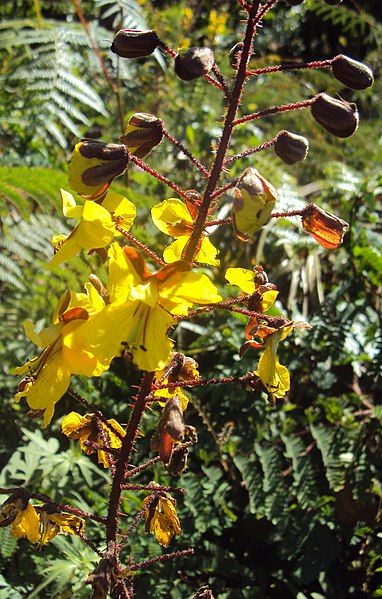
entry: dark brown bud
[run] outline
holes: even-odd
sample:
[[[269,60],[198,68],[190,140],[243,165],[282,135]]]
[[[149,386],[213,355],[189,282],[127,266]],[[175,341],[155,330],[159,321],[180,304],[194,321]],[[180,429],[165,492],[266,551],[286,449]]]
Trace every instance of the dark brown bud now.
[[[178,476],[184,472],[187,467],[188,455],[189,454],[188,447],[184,445],[179,445],[176,450],[172,452],[170,459],[166,467],[168,473],[174,476]]]
[[[124,58],[139,58],[151,55],[159,44],[159,39],[156,33],[151,30],[139,31],[141,30],[123,29],[118,31],[110,48],[112,52]]]
[[[314,204],[310,204],[306,208],[302,217],[302,223],[304,230],[311,234],[319,244],[328,249],[337,249],[342,243],[344,234],[348,230],[349,226],[346,222],[336,216],[329,213]]]
[[[234,45],[231,49],[229,53],[229,57],[230,63],[233,68],[237,68],[239,63],[241,52],[243,48],[243,42],[238,42],[238,43]]]
[[[309,145],[309,141],[304,137],[292,133],[286,130],[282,130],[277,136],[277,139],[274,148],[275,153],[288,165],[292,165],[305,159],[308,153]]]
[[[175,396],[167,400],[158,424],[158,429],[159,433],[164,430],[168,434],[169,434],[174,441],[180,441],[184,438],[185,430],[185,425],[183,417],[183,412],[179,398]]]
[[[359,117],[357,108],[355,104],[336,99],[324,93],[316,95],[311,106],[311,112],[316,122],[329,132],[338,137],[343,138],[351,136],[357,129],[359,122]]]
[[[155,146],[159,144],[163,137],[163,122],[157,117],[148,113],[135,113],[130,118],[125,133],[120,137],[120,141],[128,147],[131,153],[140,158],[146,156]]]
[[[339,55],[333,59],[331,67],[333,75],[336,79],[351,89],[360,90],[366,89],[372,85],[374,81],[373,74],[369,67],[344,55]]]
[[[194,47],[187,50],[189,51],[179,53],[175,58],[175,72],[181,80],[190,81],[202,77],[210,72],[214,64],[214,55],[212,49],[201,47],[202,48]]]

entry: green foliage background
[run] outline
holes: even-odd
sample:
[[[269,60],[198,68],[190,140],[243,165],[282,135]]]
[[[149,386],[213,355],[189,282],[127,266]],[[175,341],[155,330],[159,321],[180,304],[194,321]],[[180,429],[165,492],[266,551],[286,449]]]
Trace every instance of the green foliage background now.
[[[372,65],[377,79],[373,88],[359,94],[344,88],[326,72],[280,73],[249,82],[242,106],[243,113],[310,97],[321,90],[357,102],[362,117],[358,132],[349,140],[337,140],[316,127],[308,112],[290,113],[237,128],[232,152],[260,144],[284,128],[309,137],[311,148],[306,162],[287,169],[270,151],[234,164],[227,178],[237,176],[247,165],[253,165],[278,188],[281,209],[293,209],[310,200],[336,213],[351,224],[342,249],[328,253],[305,236],[296,222],[277,219],[248,244],[233,241],[229,230],[218,232],[214,238],[221,251],[221,273],[229,266],[261,263],[281,292],[276,309],[313,325],[310,331],[289,337],[282,347],[281,362],[290,366],[293,384],[288,401],[270,407],[260,395],[236,386],[202,388],[193,392],[186,423],[196,426],[200,438],[190,457],[188,471],[172,481],[159,465],[139,479],[184,487],[186,494],[178,503],[184,535],[173,541],[174,550],[194,546],[195,557],[159,565],[137,576],[137,597],[184,599],[190,597],[201,584],[210,583],[216,599],[288,598],[309,599],[382,596],[377,577],[382,568],[379,532],[381,485],[377,478],[381,460],[381,276],[382,272],[381,203],[380,76],[382,27],[375,0],[364,1],[362,11],[350,0],[332,8],[320,0],[308,0],[291,10],[283,1],[266,18],[257,40],[253,65],[277,64],[281,60],[327,58],[342,52]],[[35,354],[20,325],[26,317],[42,325],[48,322],[58,297],[68,287],[79,291],[89,272],[99,268],[95,257],[83,256],[52,275],[44,266],[50,255],[50,239],[55,232],[67,233],[71,225],[61,217],[58,187],[66,187],[66,163],[77,136],[101,137],[104,141],[117,141],[120,134],[116,102],[69,0],[1,2],[0,51],[0,214],[1,218],[0,291],[0,348],[2,359],[1,463],[0,486],[24,486],[93,512],[106,512],[110,476],[59,434],[60,416],[77,407],[68,397],[61,400],[51,429],[40,432],[38,422],[26,419],[24,406],[11,403],[16,383],[10,369]],[[145,60],[119,61],[107,51],[115,28],[153,26],[170,46],[205,43],[216,47],[217,63],[229,75],[228,51],[243,29],[235,2],[185,1],[87,0],[82,2],[92,34],[103,54],[106,65],[121,87],[124,115],[136,111],[154,112],[204,162],[211,163],[213,149],[219,137],[222,108],[220,94],[201,80],[188,85],[174,77],[170,63],[159,55]],[[89,588],[81,584],[97,562],[96,556],[77,539],[60,537],[40,551],[0,530],[1,573],[0,598],[41,597],[89,597]],[[207,316],[180,326],[175,334],[178,348],[198,359],[202,376],[234,375],[256,368],[257,352],[238,357],[245,319],[220,313],[214,322]],[[120,358],[103,378],[77,381],[76,388],[109,416],[126,423],[138,374]],[[167,240],[146,222],[149,207],[172,194],[145,174],[131,169],[127,180],[119,179],[114,186],[138,205],[139,218],[134,233],[144,241],[163,249]],[[200,190],[202,181],[178,151],[164,142],[150,155],[149,162],[175,181]],[[134,462],[146,460],[159,412],[146,413]],[[140,529],[128,548],[138,560],[160,554],[160,547]],[[145,493],[125,492],[123,503],[127,526],[139,507]],[[212,9],[228,18],[214,35]],[[100,532],[89,525],[88,536],[101,543]]]

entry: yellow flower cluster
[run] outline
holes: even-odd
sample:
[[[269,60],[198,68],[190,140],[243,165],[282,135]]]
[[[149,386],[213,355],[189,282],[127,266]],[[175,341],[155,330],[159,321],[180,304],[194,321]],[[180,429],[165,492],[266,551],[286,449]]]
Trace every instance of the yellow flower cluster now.
[[[40,506],[30,505],[28,496],[21,490],[15,490],[2,505],[0,509],[0,527],[11,526],[11,535],[17,538],[26,538],[32,543],[42,545],[46,544],[59,534],[82,534],[84,530],[84,522],[79,516],[57,510],[53,507],[47,504]]]

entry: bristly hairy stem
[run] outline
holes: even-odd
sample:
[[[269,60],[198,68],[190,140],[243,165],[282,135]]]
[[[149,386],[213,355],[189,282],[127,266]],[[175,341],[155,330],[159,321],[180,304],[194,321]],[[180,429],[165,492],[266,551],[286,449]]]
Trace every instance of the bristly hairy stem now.
[[[260,0],[253,0],[248,17],[240,59],[224,123],[223,131],[219,143],[214,162],[199,211],[195,221],[193,231],[188,242],[185,254],[185,260],[191,263],[197,250],[199,240],[203,232],[209,209],[212,200],[212,196],[219,178],[222,171],[224,160],[230,141],[234,121],[241,98],[246,78],[246,72],[250,55],[252,50],[252,43],[256,28],[256,18],[258,11]]]
[[[261,20],[270,9],[276,4],[278,0],[268,0],[268,2],[262,7],[257,16],[257,22],[258,24]]]
[[[129,462],[135,439],[142,416],[146,405],[147,397],[151,390],[154,373],[148,372],[143,376],[137,398],[133,408],[129,422],[126,428],[126,434],[122,442],[119,457],[117,461],[110,494],[108,511],[106,525],[106,542],[116,541],[118,528],[117,519],[117,514],[120,503],[122,489],[121,487],[124,481],[126,468]]]
[[[141,242],[131,234],[119,225],[115,225],[116,230],[118,231],[128,240],[135,246],[141,250],[155,262],[162,267],[166,266],[166,263],[152,250],[148,246]]]
[[[158,385],[153,385],[153,390],[168,389],[174,389],[178,387],[192,388],[197,387],[210,385],[239,383],[240,384],[244,384],[250,381],[257,380],[259,377],[252,372],[240,376],[236,376],[216,378],[207,379],[203,378],[196,379],[189,381],[178,381],[174,383],[169,383]]]
[[[138,484],[124,483],[122,486],[123,490],[149,491],[153,493],[159,493],[168,492],[179,493],[183,495],[185,494],[185,489],[181,488],[159,485],[152,483],[146,485],[142,484]]]
[[[258,112],[246,115],[234,121],[233,126],[236,126],[247,122],[251,120],[259,119],[271,115],[291,111],[300,109],[305,108],[311,106],[315,98],[311,98],[311,99],[303,101],[282,105],[275,106]]]
[[[227,103],[229,102],[230,98],[230,92],[229,87],[224,77],[216,63],[213,64],[212,70],[215,75],[216,79],[221,83]]]
[[[184,145],[164,128],[163,129],[163,135],[175,146],[183,152],[206,178],[210,174],[208,169],[195,157],[193,155]]]
[[[222,195],[227,191],[235,187],[240,177],[238,177],[233,180],[232,180],[220,188],[217,189],[211,196],[211,200],[213,200],[218,197]]]
[[[330,67],[333,61],[331,58],[327,60],[293,63],[295,62],[284,62],[279,65],[271,66],[253,70],[248,70],[246,74],[249,76],[257,76],[272,73],[284,71],[289,71],[305,69],[311,69],[326,68]]]
[[[74,514],[82,518],[88,519],[104,524],[106,523],[106,518],[91,514],[80,509],[72,506],[51,500],[49,497],[43,494],[37,493],[31,492],[33,493],[28,493],[31,498],[48,504],[53,507],[58,511],[62,511]]]
[[[250,148],[229,158],[225,159],[224,165],[227,166],[233,162],[239,159],[252,155],[256,153],[272,147],[276,144],[277,140],[277,136],[272,139],[256,147]]]
[[[173,182],[163,175],[154,169],[150,167],[143,161],[132,154],[130,154],[128,159],[132,162],[142,170],[146,171],[152,176],[172,189],[181,197],[187,198],[187,194],[180,186]]]
[[[130,570],[134,571],[142,569],[149,567],[154,564],[159,562],[163,562],[182,557],[189,556],[194,554],[194,549],[190,548],[185,550],[177,551],[170,553],[164,554],[142,562],[135,564],[130,567]]]

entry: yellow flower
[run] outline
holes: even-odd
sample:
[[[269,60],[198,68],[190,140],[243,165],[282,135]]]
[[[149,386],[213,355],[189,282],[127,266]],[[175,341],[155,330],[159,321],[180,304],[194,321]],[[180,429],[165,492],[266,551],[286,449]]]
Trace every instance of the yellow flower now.
[[[163,368],[168,360],[173,344],[167,336],[168,328],[177,321],[173,316],[186,315],[194,303],[211,304],[221,300],[214,286],[206,275],[191,271],[186,263],[178,262],[163,268],[155,273],[150,272],[142,258],[135,249],[125,247],[123,251],[115,242],[109,248],[109,281],[108,288],[110,304],[90,321],[67,342],[76,351],[86,349],[99,360],[99,372],[108,368],[112,358],[120,353],[122,344],[130,352],[134,363],[142,370],[152,371]]]
[[[182,259],[183,250],[192,232],[193,228],[194,219],[187,205],[180,200],[175,198],[165,200],[154,206],[151,211],[152,220],[157,228],[161,231],[177,239],[164,250],[163,257],[168,264]],[[195,260],[198,262],[216,266],[220,263],[216,258],[218,251],[205,234],[202,238]]]
[[[172,497],[166,494],[157,496],[153,500],[151,496],[145,498],[142,503],[142,507],[145,511],[146,525],[146,531],[155,535],[160,545],[167,548],[174,534],[182,534],[180,523],[175,507],[176,503]]]
[[[100,420],[93,414],[87,414],[83,416],[75,412],[71,412],[62,420],[61,428],[64,435],[71,439],[79,439],[81,450],[88,455],[92,454],[94,450],[91,446],[87,445],[85,441],[90,441],[98,445],[105,445],[105,442],[109,448],[118,449],[122,446],[122,439],[125,435],[125,432],[121,425],[113,419],[107,420],[108,425]],[[107,469],[110,465],[108,453],[102,450],[97,450],[98,460],[100,464],[101,462]]]
[[[258,349],[266,348],[259,360],[258,370],[254,373],[258,375],[269,394],[272,398],[283,398],[290,388],[290,377],[289,372],[286,366],[280,364],[277,354],[279,342],[287,337],[291,332],[295,326],[294,322],[280,318],[276,326],[271,326],[265,322],[261,322],[258,317],[253,317],[249,322],[246,328],[246,335],[249,340],[241,347],[241,355],[251,347]],[[258,337],[259,341],[253,339]]]
[[[114,178],[124,172],[128,164],[128,150],[126,146],[121,144],[107,144],[97,140],[91,139],[81,139],[75,146],[72,158],[68,168],[69,186],[80,195],[89,200],[97,200],[105,195]]]
[[[262,275],[262,271],[261,267],[255,267],[255,270],[250,270],[242,268],[231,268],[227,269],[225,277],[227,281],[231,284],[239,287],[244,294],[252,296],[253,301],[249,308],[254,311],[265,312],[271,308],[275,301],[278,295],[278,291],[276,290],[274,285],[268,283],[262,284],[257,283],[256,278],[259,277],[259,268]]]
[[[44,545],[51,541],[56,536],[59,534],[73,534],[77,535],[84,532],[84,521],[79,517],[73,514],[55,511],[55,508],[45,505],[45,506],[36,508],[40,518],[39,539],[39,543]]]
[[[34,507],[30,505],[27,496],[20,491],[15,491],[3,504],[0,510],[0,527],[11,525],[11,535],[18,538],[27,538],[31,543],[35,543],[39,542],[39,517]]]
[[[91,283],[86,283],[86,293],[67,293],[61,299],[53,317],[53,324],[38,333],[34,330],[32,322],[28,320],[24,323],[25,332],[32,342],[42,349],[41,353],[24,365],[14,369],[13,373],[25,376],[15,396],[16,402],[25,397],[32,411],[44,413],[43,427],[47,427],[53,416],[56,402],[63,396],[69,385],[71,374],[83,374],[87,376],[100,373],[95,367],[99,367],[94,358],[86,349],[80,353],[75,354],[72,349],[68,349],[66,342],[66,337],[72,338],[91,316],[101,311],[104,307],[104,302]]]
[[[72,195],[61,188],[61,193],[63,204],[63,213],[66,217],[78,220],[78,224],[68,237],[58,236],[52,239],[52,243],[58,250],[49,263],[49,267],[55,267],[79,253],[81,249],[88,250],[107,247],[114,238],[120,234],[115,228],[115,224],[121,224],[126,230],[130,229],[136,215],[136,208],[128,199],[114,192],[109,191],[101,204],[86,201],[84,205],[77,205]]]

